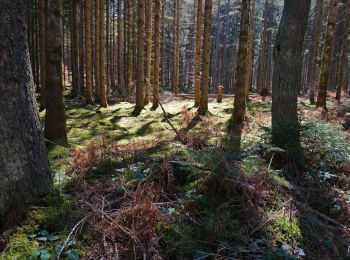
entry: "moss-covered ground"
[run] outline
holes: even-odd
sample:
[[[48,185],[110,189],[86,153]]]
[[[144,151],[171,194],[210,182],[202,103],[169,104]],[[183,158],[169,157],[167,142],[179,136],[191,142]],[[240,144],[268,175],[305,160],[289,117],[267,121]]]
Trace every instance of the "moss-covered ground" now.
[[[192,100],[177,99],[163,103],[168,118],[186,141],[185,145],[180,143],[160,108],[155,111],[151,111],[151,105],[146,106],[139,116],[133,116],[134,105],[124,102],[104,108],[67,102],[66,109],[69,147],[51,145],[49,149],[49,161],[55,181],[53,191],[26,210],[26,216],[19,226],[3,235],[7,246],[0,255],[0,259],[55,259],[66,242],[62,255],[63,259],[77,259],[97,255],[92,246],[100,243],[96,226],[101,227],[105,220],[88,221],[72,235],[75,225],[89,213],[87,203],[99,203],[92,199],[100,193],[107,203],[112,203],[109,197],[123,189],[137,197],[137,191],[152,179],[153,191],[155,183],[167,186],[160,195],[152,195],[153,207],[163,216],[154,223],[153,236],[157,237],[157,245],[147,245],[151,250],[146,254],[169,259],[239,259],[284,259],[303,258],[316,259],[321,255],[334,259],[345,259],[346,246],[349,241],[347,231],[347,203],[350,197],[348,134],[341,129],[340,123],[347,111],[347,107],[331,104],[329,113],[325,116],[304,100],[299,102],[300,118],[303,127],[302,138],[306,161],[305,170],[296,176],[273,162],[274,155],[282,151],[269,144],[269,135],[271,102],[255,100],[247,105],[247,122],[243,135],[243,157],[237,158],[221,145],[233,110],[231,98],[219,104],[211,100],[207,117],[198,118]],[[132,254],[119,259],[136,259],[138,252],[135,248],[144,248],[134,239],[124,237],[110,238],[105,244],[135,243]],[[168,172],[164,180],[154,176],[156,171]],[[119,188],[109,191],[115,182]],[[327,190],[327,195],[316,196]],[[130,199],[126,204],[133,209],[129,204],[134,202]],[[165,197],[172,202],[163,203]],[[135,236],[147,236],[141,232]],[[122,206],[109,207],[114,210]],[[102,251],[100,256],[108,257]]]

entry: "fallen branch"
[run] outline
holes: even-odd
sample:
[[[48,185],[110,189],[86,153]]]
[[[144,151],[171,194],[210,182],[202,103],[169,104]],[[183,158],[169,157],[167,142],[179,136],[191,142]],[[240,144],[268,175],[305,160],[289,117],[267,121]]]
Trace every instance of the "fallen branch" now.
[[[169,119],[165,110],[161,102],[159,100],[159,104],[162,110],[166,120],[168,124],[169,124],[176,134],[177,138],[181,141],[181,143],[185,144],[184,140],[181,137],[178,131],[174,126]]]
[[[85,217],[78,222],[73,228],[69,234],[63,245],[56,258],[56,260],[60,260],[62,255],[64,252],[64,251],[68,244],[71,239],[71,238],[75,232],[80,226],[81,225],[85,222],[88,217],[87,215],[86,217]]]

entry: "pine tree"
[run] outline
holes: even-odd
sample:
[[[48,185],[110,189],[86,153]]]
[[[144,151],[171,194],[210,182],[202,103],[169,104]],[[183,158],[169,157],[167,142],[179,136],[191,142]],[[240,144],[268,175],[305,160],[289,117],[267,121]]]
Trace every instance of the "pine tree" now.
[[[302,68],[302,54],[304,39],[310,6],[311,0],[302,0],[298,1],[290,0],[285,0],[284,10],[276,38],[274,50],[274,72],[273,76],[272,107],[272,142],[278,147],[289,149],[288,155],[292,157],[298,156],[300,143],[300,134],[297,108],[298,100],[297,100],[301,82]]]
[[[202,11],[203,7],[202,4],[202,0],[196,0],[198,1],[197,6],[196,29],[195,57],[194,76],[194,85],[195,105],[196,107],[199,106],[200,100],[200,88],[201,70],[200,72],[201,66],[201,45],[202,25]]]
[[[229,141],[232,150],[239,153],[241,148],[241,136],[244,120],[245,115],[246,95],[246,79],[248,76],[248,60],[249,58],[248,53],[249,45],[248,47],[249,39],[249,26],[250,8],[251,0],[242,0],[241,15],[240,29],[239,44],[238,56],[236,68],[236,86],[234,104],[234,110],[230,125]]]
[[[152,31],[152,27],[153,5],[152,0],[147,0],[146,3],[146,33],[146,72],[145,76],[146,80],[145,85],[145,104],[149,104],[150,94],[151,85],[152,57],[152,35],[153,35]]]
[[[50,175],[45,144],[38,112],[38,108],[35,97],[35,91],[31,68],[27,38],[27,27],[25,23],[25,1],[17,0],[2,0],[0,3],[0,31],[1,45],[0,88],[1,95],[0,104],[1,111],[0,122],[0,137],[1,141],[0,152],[0,225],[3,223],[9,210],[15,207],[29,203],[38,198],[48,193],[52,184],[52,179]],[[59,1],[58,1],[48,0],[48,7],[60,14]],[[52,17],[48,15],[48,23],[52,24]]]
[[[327,110],[326,98],[327,100],[327,89],[330,71],[330,63],[332,51],[332,45],[334,34],[337,4],[337,0],[330,0],[327,28],[326,31],[326,36],[324,45],[324,49],[322,58],[321,71],[320,77],[319,88],[316,105],[317,107],[321,107]]]
[[[153,93],[153,104],[152,108],[155,109],[158,107],[159,103],[159,90],[160,74],[159,70],[160,66],[160,19],[160,13],[161,5],[160,0],[155,0],[154,3],[155,3],[154,10],[154,66]]]
[[[208,109],[208,90],[210,82],[209,81],[210,60],[211,38],[210,40],[211,32],[211,27],[212,5],[212,0],[206,0],[205,3],[205,8],[204,29],[203,42],[203,46],[202,71],[201,88],[199,111],[198,109],[199,115],[204,115],[207,113]]]
[[[85,95],[87,104],[91,104],[93,103],[92,90],[92,83],[93,85],[92,78],[92,35],[91,31],[92,9],[91,10],[92,6],[91,0],[85,0],[84,6],[85,10],[84,15],[85,13],[85,58],[86,62],[85,66],[86,82],[86,90]]]
[[[136,101],[135,114],[136,114],[140,113],[144,106],[144,51],[144,23],[145,25],[144,18],[145,20],[144,0],[138,0],[137,11],[138,9],[138,14],[137,23],[138,27],[137,40],[137,67],[136,74],[137,72],[136,78],[137,82],[136,91]]]
[[[323,7],[323,0],[317,0],[316,4],[315,13],[315,17],[313,27],[313,38],[312,40],[313,44],[312,51],[311,72],[311,82],[309,92],[309,99],[311,104],[314,105],[315,103],[315,87],[317,84],[317,62],[319,55],[320,42],[321,30],[322,23]]]

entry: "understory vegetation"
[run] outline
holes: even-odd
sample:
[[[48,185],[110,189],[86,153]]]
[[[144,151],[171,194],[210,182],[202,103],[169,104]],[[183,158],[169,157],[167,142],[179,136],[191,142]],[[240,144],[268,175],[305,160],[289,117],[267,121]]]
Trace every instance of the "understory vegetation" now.
[[[247,115],[241,154],[239,157],[224,145],[226,127],[232,113],[232,100],[227,99],[221,104],[209,102],[209,115],[200,118],[193,108],[191,101],[175,97],[163,102],[166,115],[159,109],[151,114],[148,107],[137,117],[131,116],[134,106],[126,102],[104,108],[66,103],[69,147],[51,145],[49,152],[50,162],[56,184],[51,193],[35,203],[25,212],[13,212],[13,216],[23,216],[19,226],[13,225],[0,239],[0,246],[7,245],[0,259],[53,259],[59,256],[68,259],[299,259],[338,259],[347,254],[350,236],[349,229],[350,178],[349,133],[343,130],[340,124],[348,112],[344,106],[331,104],[327,115],[308,106],[303,100],[299,100],[299,114],[302,126],[303,167],[298,171],[292,171],[293,165],[280,164],[278,158],[284,150],[270,144],[270,118],[271,102],[254,99],[247,106]],[[176,135],[167,120],[178,130]]]

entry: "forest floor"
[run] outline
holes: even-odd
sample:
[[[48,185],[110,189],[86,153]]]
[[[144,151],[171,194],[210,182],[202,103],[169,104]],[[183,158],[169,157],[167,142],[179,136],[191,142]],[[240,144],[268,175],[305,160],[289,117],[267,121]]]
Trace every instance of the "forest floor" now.
[[[256,97],[247,106],[247,121],[243,135],[243,152],[240,158],[225,147],[224,142],[227,125],[232,113],[233,98],[229,98],[219,105],[212,99],[210,103],[208,116],[199,118],[191,100],[166,95],[162,98],[167,117],[159,107],[155,112],[149,104],[137,118],[133,116],[133,104],[125,102],[119,102],[104,109],[97,106],[87,106],[71,101],[66,105],[69,147],[52,146],[48,153],[55,184],[52,193],[32,205],[23,214],[13,213],[25,216],[19,224],[8,228],[0,237],[0,245],[6,245],[0,259],[54,259],[59,256],[65,259],[128,259],[343,259],[349,258],[350,234],[350,135],[341,125],[350,111],[350,104],[348,99],[340,105],[330,102],[328,114],[316,109],[303,99],[299,99],[299,116],[302,124],[303,168],[296,171],[293,164],[282,164],[275,159],[283,150],[269,144],[271,113],[271,100],[261,101]],[[178,136],[168,123],[167,118],[178,131]]]

